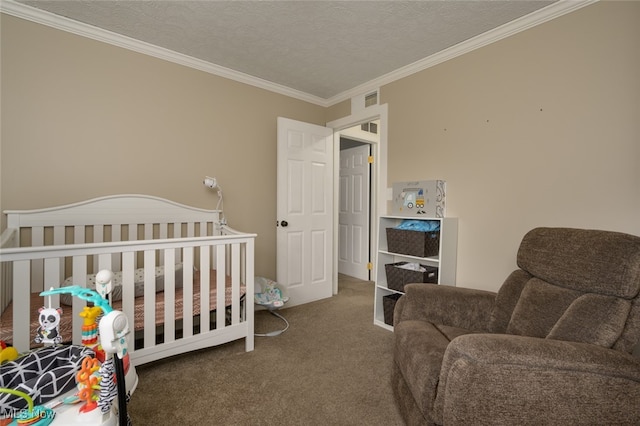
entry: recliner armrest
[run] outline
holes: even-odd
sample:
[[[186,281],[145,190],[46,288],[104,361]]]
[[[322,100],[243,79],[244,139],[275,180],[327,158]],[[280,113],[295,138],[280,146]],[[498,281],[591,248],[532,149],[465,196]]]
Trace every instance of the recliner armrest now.
[[[488,331],[493,307],[495,302],[496,293],[487,291],[442,285],[424,284],[407,284],[404,289],[406,293],[397,301],[394,313],[394,325],[404,320],[421,320],[437,324],[463,328],[472,331]]]
[[[589,344],[511,335],[489,334],[475,334],[457,337],[449,345],[444,356],[434,409],[436,416],[446,424],[480,424],[489,420],[496,424],[583,424],[596,422],[600,424],[640,424],[640,360],[626,353]]]

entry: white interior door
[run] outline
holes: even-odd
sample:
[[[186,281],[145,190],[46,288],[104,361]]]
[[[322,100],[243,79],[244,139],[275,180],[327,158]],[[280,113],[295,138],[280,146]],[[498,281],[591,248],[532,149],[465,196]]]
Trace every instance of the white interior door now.
[[[287,289],[289,300],[288,306],[297,305],[332,296],[333,290],[333,184],[333,129],[278,117],[277,126],[277,274],[276,281]]]
[[[369,231],[370,169],[369,164],[370,144],[362,144],[362,145],[340,151],[340,182],[339,205],[339,224],[338,269],[339,273],[365,280],[369,280]]]

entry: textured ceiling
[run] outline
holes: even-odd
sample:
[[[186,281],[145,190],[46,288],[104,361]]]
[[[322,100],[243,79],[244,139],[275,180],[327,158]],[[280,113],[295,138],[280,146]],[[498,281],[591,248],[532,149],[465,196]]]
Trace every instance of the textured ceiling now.
[[[469,1],[447,0],[441,1],[159,1],[17,0],[24,4],[214,64],[293,89],[323,99],[327,99],[408,65],[554,3],[542,0],[492,1],[479,0]]]

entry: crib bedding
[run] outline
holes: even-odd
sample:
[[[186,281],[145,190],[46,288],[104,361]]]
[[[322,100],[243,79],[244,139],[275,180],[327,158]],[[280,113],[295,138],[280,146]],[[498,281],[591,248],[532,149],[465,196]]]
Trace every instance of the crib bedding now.
[[[122,299],[122,271],[114,272],[111,280],[112,284],[111,301],[117,301]],[[135,297],[144,295],[144,268],[138,268],[134,270],[134,293]],[[157,266],[155,269],[155,274],[156,292],[160,292],[164,287],[164,278],[165,270],[164,266]],[[175,275],[174,282],[176,289],[182,287],[182,270],[183,266],[181,262],[174,266]],[[87,288],[96,289],[96,274],[90,274],[86,276]],[[66,305],[71,305],[73,297],[71,294],[61,294],[60,297],[61,304]],[[62,287],[75,285],[73,277],[69,277],[63,282]]]
[[[3,311],[0,321],[0,340],[11,343],[13,328],[13,302]],[[32,336],[36,337],[36,332],[39,326],[37,309],[46,303],[46,298],[41,296],[37,293],[32,293],[30,303],[32,310],[30,318],[30,329]],[[71,339],[72,329],[72,307],[61,304],[63,311],[60,322],[59,331],[66,341]],[[141,331],[144,327],[144,297],[135,297],[135,311],[134,318],[129,318],[131,328],[136,331]],[[155,292],[155,325],[162,325],[164,321],[164,303],[165,295],[163,291]],[[194,271],[193,290],[193,315],[200,315],[200,271]],[[175,288],[175,320],[183,319],[183,287]],[[212,269],[210,275],[210,283],[209,306],[215,307],[217,303],[216,270]],[[232,300],[232,291],[231,278],[226,275],[225,296],[225,306],[231,306]],[[122,301],[113,301],[113,309],[121,310]],[[245,286],[241,284],[239,297],[243,298],[246,292]],[[41,345],[33,344],[35,348]]]

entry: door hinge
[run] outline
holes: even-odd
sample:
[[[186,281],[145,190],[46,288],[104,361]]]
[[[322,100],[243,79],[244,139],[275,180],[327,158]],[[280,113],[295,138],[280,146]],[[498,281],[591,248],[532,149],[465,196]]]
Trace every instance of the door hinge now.
[[[373,164],[374,162],[374,158],[373,156],[369,156],[368,159],[368,163]]]
[[[367,269],[369,270],[373,270],[373,265],[370,261],[367,265]]]

